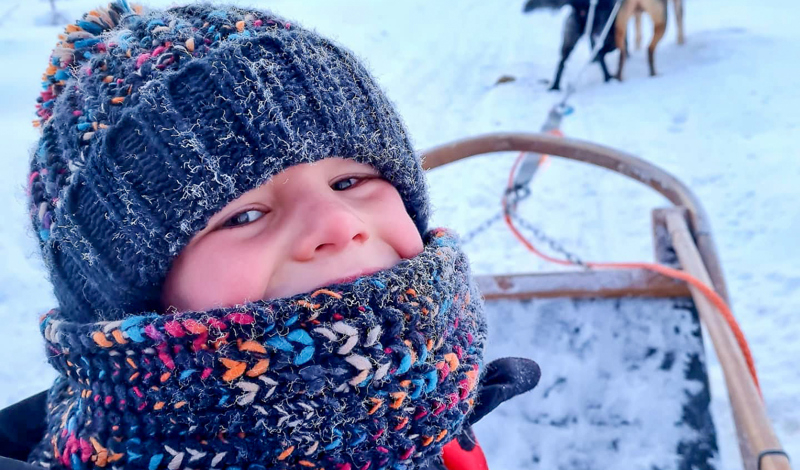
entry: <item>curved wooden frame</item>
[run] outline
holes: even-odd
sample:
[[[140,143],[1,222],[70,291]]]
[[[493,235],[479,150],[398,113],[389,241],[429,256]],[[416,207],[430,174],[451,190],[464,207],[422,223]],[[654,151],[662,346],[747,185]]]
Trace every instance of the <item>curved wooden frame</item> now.
[[[428,170],[472,156],[496,152],[519,151],[534,152],[596,165],[624,175],[649,186],[663,195],[673,204],[688,208],[692,234],[711,277],[714,289],[729,303],[727,288],[706,214],[698,199],[683,183],[667,172],[641,159],[626,153],[603,146],[583,141],[544,134],[509,133],[495,133],[464,139],[440,146],[423,152],[423,168]]]

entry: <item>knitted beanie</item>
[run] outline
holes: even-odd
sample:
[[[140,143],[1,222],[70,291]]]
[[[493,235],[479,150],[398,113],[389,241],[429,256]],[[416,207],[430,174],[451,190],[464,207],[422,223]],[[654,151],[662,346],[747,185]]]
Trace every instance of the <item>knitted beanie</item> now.
[[[265,11],[228,5],[197,4],[152,11],[117,0],[105,8],[90,11],[61,35],[45,74],[35,124],[42,132],[31,159],[30,189],[31,217],[63,316],[78,322],[120,319],[125,312],[157,310],[161,289],[171,263],[192,238],[225,205],[290,166],[331,157],[349,158],[372,166],[399,191],[407,211],[422,234],[426,231],[429,211],[427,190],[419,157],[413,151],[402,122],[390,102],[350,51],[320,36]]]

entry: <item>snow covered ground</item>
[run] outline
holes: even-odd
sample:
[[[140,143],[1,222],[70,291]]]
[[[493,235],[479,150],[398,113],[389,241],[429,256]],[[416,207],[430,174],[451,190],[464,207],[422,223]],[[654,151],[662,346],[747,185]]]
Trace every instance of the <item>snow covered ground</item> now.
[[[626,82],[602,84],[599,68],[593,66],[581,77],[573,103],[577,110],[562,126],[566,135],[623,149],[661,166],[686,182],[704,203],[714,229],[734,308],[749,341],[759,370],[765,400],[779,436],[791,456],[800,460],[800,326],[796,313],[800,305],[800,257],[795,250],[800,230],[800,150],[796,141],[800,124],[800,91],[797,86],[800,31],[793,20],[800,17],[800,7],[795,1],[687,0],[687,45],[677,46],[672,21],[656,55],[659,77],[648,78],[644,52],[634,52],[626,67]],[[545,91],[557,60],[562,19],[566,12],[521,15],[522,0],[486,0],[377,2],[372,0],[276,0],[258,3],[338,40],[363,57],[403,114],[419,150],[459,138],[492,131],[537,131],[557,96]],[[47,387],[53,376],[45,362],[36,317],[53,305],[33,237],[28,233],[24,191],[29,150],[37,136],[30,123],[49,51],[63,27],[38,26],[49,12],[48,2],[0,0],[0,105],[0,166],[0,326],[0,407]],[[523,215],[587,260],[652,260],[648,210],[666,201],[622,177],[574,163],[555,160],[535,180],[533,197],[522,206]],[[498,198],[514,154],[477,157],[429,175],[437,211],[433,222],[466,232],[498,209]],[[468,245],[474,268],[479,274],[553,269],[526,252],[499,224]],[[719,364],[710,356],[709,369],[723,468],[739,468],[735,436]],[[70,20],[100,3],[90,0],[58,0],[61,9]],[[570,81],[589,53],[583,42],[568,63],[565,79]],[[501,75],[513,75],[516,81],[494,86]],[[158,0],[148,4],[165,7],[169,2]],[[616,54],[608,62],[616,69]]]

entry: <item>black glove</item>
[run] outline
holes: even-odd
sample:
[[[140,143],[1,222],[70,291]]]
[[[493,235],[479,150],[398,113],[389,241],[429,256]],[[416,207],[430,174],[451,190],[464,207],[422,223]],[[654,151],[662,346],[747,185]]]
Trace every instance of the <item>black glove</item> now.
[[[502,403],[516,396],[531,390],[538,384],[541,374],[538,364],[532,360],[524,358],[507,357],[491,361],[486,367],[478,386],[478,396],[472,412],[467,418],[468,425],[473,425]]]
[[[455,439],[460,447],[467,452],[473,451],[477,444],[472,426],[502,403],[516,396],[531,390],[537,385],[541,375],[540,369],[537,363],[529,359],[510,357],[506,357],[491,362],[486,366],[478,386],[476,403],[471,413],[467,416],[465,425]],[[433,458],[427,464],[422,466],[420,470],[455,470],[447,468],[441,458]],[[482,453],[479,458],[483,459]]]
[[[15,459],[24,460],[43,436],[46,428],[46,406],[47,390],[39,393],[0,411],[0,456]],[[5,461],[2,465],[8,465]],[[6,468],[0,465],[0,469]]]

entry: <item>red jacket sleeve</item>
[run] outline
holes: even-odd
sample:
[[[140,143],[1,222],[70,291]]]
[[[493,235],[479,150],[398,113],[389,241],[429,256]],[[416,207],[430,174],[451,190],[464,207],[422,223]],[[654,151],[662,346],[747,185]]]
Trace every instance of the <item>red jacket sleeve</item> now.
[[[468,429],[464,437],[460,436],[446,444],[443,449],[443,459],[445,467],[449,470],[488,470],[488,465],[485,456],[474,435],[471,429]]]

